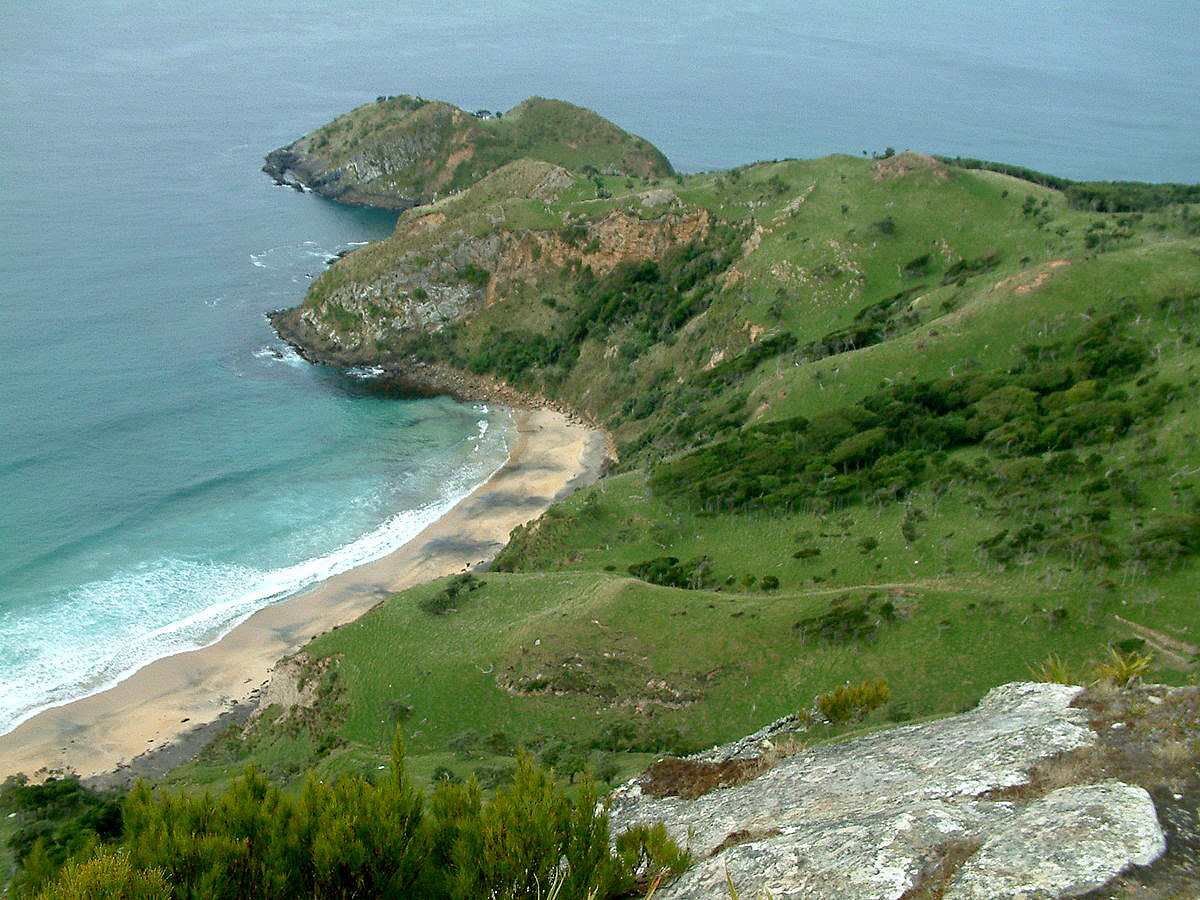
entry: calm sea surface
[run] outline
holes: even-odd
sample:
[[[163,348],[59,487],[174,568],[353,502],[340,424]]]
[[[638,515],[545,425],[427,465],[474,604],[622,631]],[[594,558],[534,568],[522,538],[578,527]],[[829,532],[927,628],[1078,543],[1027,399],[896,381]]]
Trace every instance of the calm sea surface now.
[[[1200,178],[1200,7],[1178,2],[884,3],[459,2],[450,13],[439,3],[268,3],[12,2],[0,9],[0,540],[0,733],[38,708],[94,690],[153,658],[210,641],[255,608],[397,545],[489,474],[505,458],[506,416],[444,400],[401,401],[374,391],[368,373],[336,373],[307,367],[274,339],[263,312],[296,303],[331,254],[389,233],[395,218],[274,187],[258,170],[263,154],[375,95],[413,92],[470,108],[507,109],[532,94],[585,104],[658,145],[684,171],[726,167],[760,159],[908,148],[1002,160],[1070,177],[1194,181]]]

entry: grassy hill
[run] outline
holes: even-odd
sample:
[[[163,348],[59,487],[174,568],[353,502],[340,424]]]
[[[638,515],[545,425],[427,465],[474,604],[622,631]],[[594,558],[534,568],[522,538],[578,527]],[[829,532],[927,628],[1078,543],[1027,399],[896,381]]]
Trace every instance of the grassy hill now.
[[[526,161],[500,169],[456,196],[403,216],[394,236],[337,262],[313,285],[304,307],[278,318],[282,333],[329,361],[382,363],[404,371],[420,362],[498,378],[582,410],[614,431],[621,450],[620,473],[558,505],[515,536],[476,591],[436,583],[395,596],[369,616],[311,643],[306,658],[330,679],[328,713],[308,723],[276,709],[243,739],[232,736],[177,778],[218,782],[250,758],[286,778],[313,765],[323,774],[370,765],[383,756],[394,723],[403,722],[417,777],[508,778],[517,745],[565,773],[586,767],[612,781],[664,752],[684,752],[736,737],[840,684],[885,677],[892,700],[860,723],[823,727],[814,736],[955,711],[973,703],[991,686],[1039,671],[1084,679],[1110,647],[1152,656],[1156,677],[1175,682],[1194,676],[1200,621],[1195,605],[1200,532],[1197,478],[1200,246],[1194,206],[1170,202],[1139,211],[1097,212],[1055,187],[908,152],[882,161],[840,156],[662,179],[591,175]],[[440,322],[411,314],[439,298],[451,310]]]
[[[519,158],[537,159],[577,169],[644,175],[666,175],[673,172],[667,159],[648,142],[628,133],[591,111],[559,100],[532,97],[505,114],[483,111],[470,113],[444,102],[404,95],[380,98],[339,117],[288,146],[269,153],[264,170],[281,182],[300,182],[319,193],[344,202],[403,209],[467,187],[490,172]]]
[[[313,359],[339,365],[377,364],[431,385],[505,383],[575,409],[612,431],[621,453],[616,472],[516,530],[490,570],[447,578],[394,595],[360,619],[324,634],[278,668],[300,702],[266,705],[163,780],[194,798],[259,765],[289,800],[252,776],[224,796],[222,810],[250,797],[304,817],[358,790],[347,816],[372,806],[362,782],[333,780],[341,773],[367,773],[411,800],[408,781],[386,772],[397,725],[405,732],[408,772],[420,791],[438,785],[431,807],[438,825],[489,817],[473,788],[453,787],[472,775],[500,808],[536,781],[520,751],[573,785],[583,770],[610,786],[663,754],[681,754],[737,738],[778,717],[799,712],[810,744],[970,708],[992,686],[1021,679],[1090,681],[1113,665],[1173,684],[1196,679],[1200,657],[1200,371],[1200,210],[1194,185],[1077,184],[1004,165],[917,155],[762,162],[725,172],[675,175],[661,153],[586,110],[535,97],[498,119],[411,97],[395,97],[353,111],[268,158],[268,170],[349,202],[406,207],[393,236],[339,258],[313,284],[301,307],[272,314],[277,330]],[[835,715],[838,687],[869,683],[879,705]]]

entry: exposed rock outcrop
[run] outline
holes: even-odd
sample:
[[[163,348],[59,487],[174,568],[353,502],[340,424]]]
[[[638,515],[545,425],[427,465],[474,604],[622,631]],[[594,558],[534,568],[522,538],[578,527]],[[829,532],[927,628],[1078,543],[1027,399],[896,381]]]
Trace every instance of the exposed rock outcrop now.
[[[389,362],[380,346],[412,335],[433,333],[453,322],[467,319],[505,296],[513,282],[536,282],[576,260],[601,276],[622,262],[658,259],[674,246],[703,240],[711,224],[708,211],[669,212],[648,220],[617,209],[595,222],[580,222],[577,235],[555,230],[510,231],[500,228],[481,235],[468,234],[436,207],[429,213],[401,223],[395,235],[385,242],[388,258],[371,275],[361,271],[355,278],[341,279],[337,263],[314,285],[319,291],[327,280],[334,285],[318,302],[270,315],[277,331],[311,358],[342,365]],[[432,235],[433,242],[409,249],[408,241]],[[474,279],[463,278],[466,271],[477,275]]]
[[[693,800],[667,795],[645,774],[613,794],[612,819],[615,833],[638,823],[664,822],[675,839],[692,850],[701,861],[658,895],[669,900],[728,897],[727,877],[744,897],[761,890],[776,898],[899,899],[925,895],[959,899],[1075,897],[1102,886],[1131,866],[1146,866],[1163,854],[1166,844],[1151,795],[1143,787],[1104,777],[1043,791],[1026,791],[1034,767],[1091,747],[1100,741],[1088,710],[1073,704],[1083,688],[1063,685],[1020,683],[995,688],[971,711],[944,720],[903,727],[797,753],[744,784],[714,790]],[[715,760],[741,760],[789,727],[783,719],[756,736],[693,758],[706,768]]]

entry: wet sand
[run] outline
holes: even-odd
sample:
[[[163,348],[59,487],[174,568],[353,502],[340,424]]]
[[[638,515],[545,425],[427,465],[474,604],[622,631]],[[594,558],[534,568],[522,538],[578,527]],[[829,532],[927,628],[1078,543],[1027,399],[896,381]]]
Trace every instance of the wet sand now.
[[[607,435],[548,409],[516,410],[510,459],[492,478],[393,554],[339,575],[258,612],[210,646],[154,661],[109,690],[40,713],[0,738],[0,777],[17,772],[73,771],[87,777],[129,766],[137,757],[169,759],[177,763],[198,750],[213,729],[202,727],[250,702],[279,658],[296,650],[314,636],[360,616],[392,592],[489,561],[503,546],[513,528],[537,516],[557,499],[599,477],[610,448]]]

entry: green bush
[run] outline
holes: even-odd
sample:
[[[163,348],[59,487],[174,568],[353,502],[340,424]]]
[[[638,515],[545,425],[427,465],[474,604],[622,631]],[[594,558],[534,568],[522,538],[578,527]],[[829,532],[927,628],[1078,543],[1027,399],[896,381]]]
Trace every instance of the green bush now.
[[[609,850],[607,817],[601,809],[595,787],[586,782],[575,802],[570,801],[547,771],[536,766],[526,754],[519,757],[512,787],[499,790],[493,802],[481,807],[462,801],[447,804],[450,808],[478,810],[478,816],[461,816],[455,824],[457,837],[450,855],[449,897],[470,900],[481,897],[514,900],[545,895],[553,883],[560,883],[559,898],[608,897],[620,876],[620,866]],[[439,788],[445,793],[470,790],[452,785]]]
[[[885,679],[880,678],[872,681],[865,681],[858,684],[841,685],[829,692],[819,695],[817,699],[817,708],[826,719],[834,724],[861,718],[876,708],[887,703],[891,697],[890,689]]]
[[[458,270],[456,274],[459,279],[478,288],[485,288],[491,278],[491,273],[481,267],[470,264]]]
[[[59,866],[68,858],[99,842],[111,842],[119,837],[122,827],[122,815],[118,797],[88,788],[82,784],[77,776],[51,777],[40,783],[30,783],[26,776],[8,776],[0,787],[0,810],[12,814],[17,828],[7,843],[19,861],[24,860],[40,842],[39,853],[52,868]]]
[[[694,862],[689,852],[680,849],[670,837],[662,822],[651,825],[639,824],[616,837],[616,853],[621,862],[624,878],[618,885],[624,893],[641,893],[663,878],[682,873]]]
[[[872,600],[868,598],[856,603],[847,595],[833,600],[826,611],[797,621],[791,628],[801,636],[836,643],[840,643],[871,638],[880,628],[880,620],[872,611]]]
[[[173,890],[160,869],[139,870],[134,868],[125,854],[106,851],[84,860],[74,861],[66,865],[56,880],[36,895],[37,900],[171,900]]]
[[[462,573],[451,578],[444,588],[436,593],[419,601],[416,605],[423,611],[431,614],[442,615],[456,611],[466,595],[486,585],[486,583],[470,573]]]
[[[660,557],[640,563],[630,565],[627,572],[635,577],[659,585],[696,590],[711,585],[715,580],[712,572],[711,561],[707,555],[701,555],[681,564],[676,557]]]

